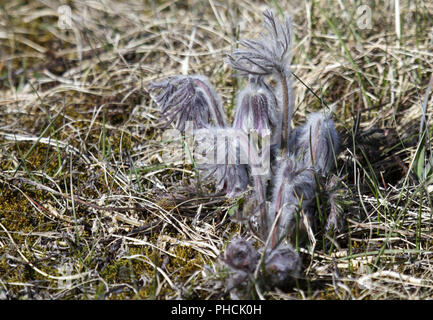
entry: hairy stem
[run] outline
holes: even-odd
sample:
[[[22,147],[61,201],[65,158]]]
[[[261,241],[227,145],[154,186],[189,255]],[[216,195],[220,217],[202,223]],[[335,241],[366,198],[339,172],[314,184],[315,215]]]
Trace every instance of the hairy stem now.
[[[283,102],[282,121],[281,154],[282,157],[285,158],[287,154],[287,150],[288,142],[290,131],[290,125],[289,116],[291,119],[292,112],[291,107],[289,101],[289,91],[287,78],[286,73],[287,72],[281,71],[280,75],[281,79],[282,92],[283,96]]]
[[[265,188],[262,179],[261,175],[252,173],[250,174],[252,175],[258,202],[260,213],[260,226],[261,234],[264,241],[267,238],[268,234],[267,213],[265,193]],[[244,135],[239,135],[239,141],[243,149],[248,152],[248,157],[251,164],[253,166],[258,164],[260,158],[258,153],[254,145],[250,143],[248,136]]]
[[[279,189],[277,199],[276,199],[275,218],[273,219],[277,219],[278,213],[280,211],[281,207],[282,196],[283,190],[284,179]],[[271,247],[273,250],[276,246],[277,242],[277,233],[278,221],[276,221],[274,227],[272,231],[272,238]]]
[[[260,176],[254,175],[253,176],[254,181],[256,188],[258,197],[260,212],[262,234],[263,240],[265,240],[268,234],[267,215],[266,202],[264,196],[264,188]]]

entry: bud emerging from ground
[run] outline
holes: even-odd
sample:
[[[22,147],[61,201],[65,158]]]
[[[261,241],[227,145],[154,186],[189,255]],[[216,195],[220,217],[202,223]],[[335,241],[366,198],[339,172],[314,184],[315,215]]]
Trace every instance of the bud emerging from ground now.
[[[154,98],[161,108],[161,113],[163,117],[167,119],[165,126],[166,127],[175,121],[176,128],[182,131],[185,130],[186,122],[191,121],[195,129],[199,128],[208,127],[210,117],[212,118],[215,125],[224,126],[226,125],[225,119],[220,100],[218,96],[210,84],[206,77],[198,75],[192,76],[177,76],[160,82],[152,83],[149,90],[160,90],[160,94]]]
[[[301,269],[301,260],[298,254],[294,251],[292,247],[288,245],[271,250],[268,250],[267,256],[265,260],[265,273],[266,285],[270,287],[276,286],[279,287],[283,287],[292,283],[294,279],[298,277]]]
[[[257,250],[249,242],[244,239],[240,237],[236,237],[229,243],[225,251],[223,261],[227,266],[233,269],[240,270],[251,273],[255,270],[259,257]]]
[[[256,249],[251,244],[251,243],[240,237],[236,237],[229,243],[224,254],[224,257],[221,259],[228,268],[230,273],[226,279],[226,287],[233,299],[239,299],[238,294],[242,294],[243,291],[247,296],[252,284],[250,280],[259,260],[259,255]]]
[[[234,121],[233,128],[241,129],[248,134],[252,130],[256,130],[259,136],[262,137],[271,133],[271,127],[276,126],[276,100],[272,92],[265,83],[263,78],[259,76],[249,76],[249,83],[239,94],[237,98],[237,108]]]

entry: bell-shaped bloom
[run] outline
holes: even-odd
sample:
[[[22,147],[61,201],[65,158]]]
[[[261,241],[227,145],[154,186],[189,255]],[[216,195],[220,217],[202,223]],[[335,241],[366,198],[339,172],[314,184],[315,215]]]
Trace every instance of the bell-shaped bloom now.
[[[283,24],[277,19],[276,19],[272,10],[265,10],[263,14],[264,18],[264,26],[266,33],[261,35],[260,40],[243,40],[239,42],[247,49],[235,49],[227,61],[231,66],[242,74],[269,75],[275,73],[282,73],[290,62],[291,46],[291,23],[290,19],[287,15]]]
[[[296,153],[298,157],[303,159],[304,165],[307,167],[313,167],[322,175],[327,175],[335,162],[336,156],[339,146],[339,137],[334,124],[329,115],[325,115],[321,113],[313,113],[308,116],[305,124],[299,131],[296,141]]]
[[[186,123],[190,120],[193,124],[194,128],[200,128],[207,127],[212,118],[214,125],[225,126],[226,122],[220,99],[206,77],[198,75],[191,76],[178,76],[159,82],[152,83],[149,90],[160,90],[160,93],[155,98],[161,109],[161,114],[166,120],[165,127],[175,122],[176,128],[182,131],[185,130]]]
[[[249,83],[238,95],[236,103],[236,111],[233,126],[234,128],[241,129],[247,134],[254,130],[257,132],[260,137],[271,134],[271,129],[276,126],[276,99],[272,91],[261,76],[250,76]]]

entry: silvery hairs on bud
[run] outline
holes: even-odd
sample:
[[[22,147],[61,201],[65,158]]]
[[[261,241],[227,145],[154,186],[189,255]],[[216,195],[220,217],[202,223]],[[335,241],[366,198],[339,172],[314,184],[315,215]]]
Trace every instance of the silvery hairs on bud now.
[[[296,152],[303,159],[304,163],[307,167],[314,167],[322,175],[327,175],[334,164],[336,155],[339,147],[339,137],[333,121],[330,117],[330,114],[324,114],[320,112],[312,113],[308,116],[305,124],[301,129],[297,137],[296,146]]]
[[[236,237],[231,240],[226,249],[222,260],[226,265],[232,269],[240,270],[251,273],[255,270],[259,257],[257,250],[248,241],[240,237]]]
[[[291,46],[291,22],[289,17],[285,16],[284,25],[275,17],[273,11],[268,9],[263,12],[264,20],[263,25],[267,33],[262,33],[259,40],[241,40],[239,43],[247,49],[237,49],[233,51],[232,55],[228,57],[227,61],[234,69],[239,71],[241,75],[251,74],[262,75],[270,75],[274,73],[280,73],[286,70],[287,66],[290,62]]]
[[[291,58],[291,21],[287,15],[283,22],[276,18],[272,10],[264,10],[264,31],[258,40],[240,40],[241,49],[236,49],[228,56],[227,63],[242,76],[248,76],[249,84],[237,94],[235,115],[232,128],[227,125],[221,101],[207,78],[199,75],[173,77],[150,85],[150,90],[158,92],[155,98],[168,127],[173,122],[178,130],[192,129],[194,142],[191,150],[194,161],[200,171],[200,181],[205,182],[215,182],[217,189],[224,190],[228,197],[238,196],[247,190],[249,182],[254,182],[251,195],[244,207],[244,212],[255,218],[258,228],[250,230],[264,241],[271,240],[271,248],[256,249],[243,238],[235,238],[229,243],[222,260],[231,272],[227,282],[228,288],[248,286],[255,283],[251,277],[259,261],[259,252],[263,253],[263,267],[260,274],[269,286],[284,286],[300,273],[301,261],[299,255],[288,245],[283,245],[283,240],[296,234],[297,216],[302,211],[310,221],[316,214],[316,173],[326,176],[331,170],[339,144],[339,136],[329,114],[313,113],[308,116],[305,125],[292,129],[291,121],[294,110],[290,68]],[[340,210],[335,196],[330,199],[332,209],[330,224],[334,225]],[[269,176],[273,187],[269,207],[266,187]],[[275,87],[268,84],[269,78],[276,80]],[[271,153],[273,161],[271,174],[270,165]],[[243,219],[250,222],[254,219]]]
[[[271,287],[275,286],[279,287],[283,287],[293,282],[294,278],[300,277],[299,276],[301,268],[301,260],[299,256],[293,248],[289,245],[285,245],[272,249],[267,249],[267,255],[265,261],[265,275],[266,285]]]
[[[226,279],[226,289],[230,291],[231,298],[238,299],[238,290],[247,289],[252,284],[250,280],[259,260],[259,255],[257,251],[250,242],[240,237],[235,237],[230,242],[227,247],[221,260],[226,265],[229,270],[228,276]]]
[[[269,223],[273,223],[276,216],[281,211],[277,225],[277,242],[289,235],[294,234],[296,225],[296,212],[301,209],[308,217],[314,214],[315,195],[316,183],[315,185],[314,172],[310,169],[305,167],[302,161],[298,161],[293,154],[281,163],[274,177],[274,186],[272,200],[269,213]]]
[[[236,111],[234,119],[233,127],[248,133],[252,130],[256,130],[259,136],[262,137],[265,135],[270,134],[272,127],[275,127],[276,123],[276,99],[272,91],[261,76],[254,76],[250,75],[248,85],[243,89],[239,93],[236,100]]]
[[[209,118],[211,117],[215,125],[225,126],[226,122],[220,98],[214,90],[206,77],[199,75],[192,75],[190,76],[177,76],[158,82],[151,83],[149,90],[160,90],[160,93],[154,98],[160,107],[162,116],[167,119],[164,127],[168,127],[174,121],[176,125],[176,128],[182,131],[185,130],[186,121],[192,121],[194,128],[201,128],[209,126]]]

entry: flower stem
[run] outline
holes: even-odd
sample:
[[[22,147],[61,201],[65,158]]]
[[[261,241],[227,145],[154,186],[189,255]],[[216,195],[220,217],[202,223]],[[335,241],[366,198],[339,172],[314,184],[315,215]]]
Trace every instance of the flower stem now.
[[[259,205],[261,222],[262,234],[263,239],[266,239],[268,232],[267,216],[266,201],[264,197],[264,188],[260,176],[254,175],[253,177],[257,192]]]
[[[282,125],[281,149],[281,155],[284,159],[287,155],[288,140],[290,132],[290,121],[292,113],[291,106],[289,102],[289,92],[287,76],[285,71],[281,71],[280,75],[281,79],[282,92],[283,98]]]
[[[267,210],[266,205],[266,196],[265,187],[261,176],[252,170],[251,174],[253,179],[256,194],[259,208],[260,212],[260,223],[261,235],[264,241],[268,235]],[[247,152],[249,160],[252,166],[259,164],[260,157],[254,144],[252,144],[247,135],[239,135],[240,140],[239,141],[242,149]]]

